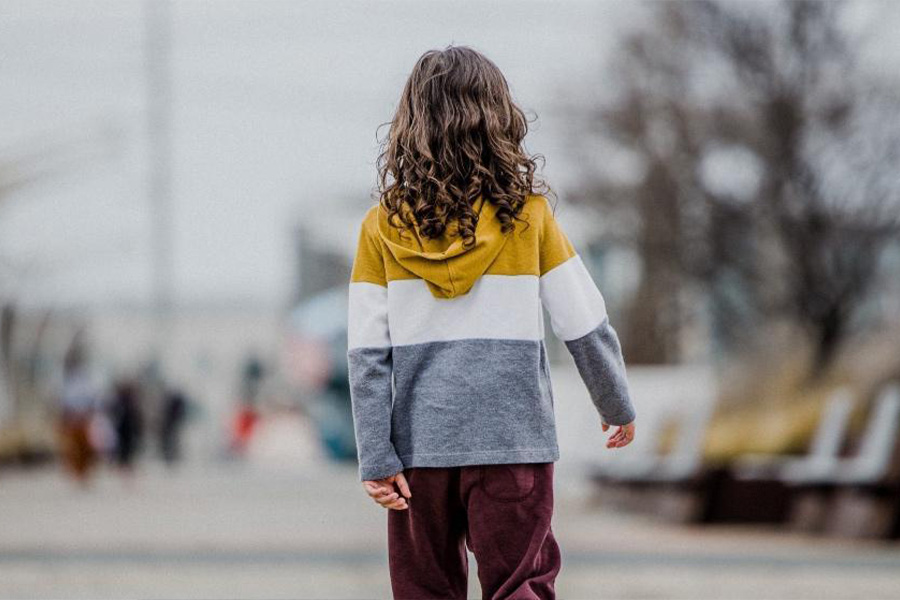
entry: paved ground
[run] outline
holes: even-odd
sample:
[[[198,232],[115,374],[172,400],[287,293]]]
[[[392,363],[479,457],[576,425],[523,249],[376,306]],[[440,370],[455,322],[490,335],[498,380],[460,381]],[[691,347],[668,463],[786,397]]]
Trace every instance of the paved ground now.
[[[172,474],[150,464],[130,486],[108,472],[89,490],[77,490],[53,469],[34,473],[0,473],[0,598],[70,597],[75,598],[163,597],[180,598],[388,598],[383,510],[369,503],[358,488],[353,467],[301,468],[257,463],[194,465]],[[757,530],[681,528],[606,512],[589,503],[584,485],[574,470],[562,469],[558,478],[559,498],[554,527],[566,554],[558,588],[561,598],[900,598],[900,546],[838,543]],[[479,596],[474,580],[470,596]]]
[[[305,422],[282,420],[265,425],[248,463],[230,464],[198,459],[174,474],[147,463],[130,485],[107,471],[90,490],[78,490],[55,469],[32,472],[0,472],[0,598],[389,598],[384,512],[363,496],[354,467],[327,466],[318,455],[314,434]],[[846,543],[756,529],[675,527],[607,511],[593,503],[581,465],[620,458],[653,444],[647,423],[669,406],[702,402],[703,372],[674,377],[666,372],[633,370],[629,375],[639,403],[638,443],[614,453],[604,450],[596,414],[572,365],[563,364],[553,370],[562,461],[557,464],[555,530],[565,556],[558,584],[560,598],[824,599],[900,599],[900,544]],[[203,457],[205,444],[193,445],[191,456]],[[471,597],[479,596],[473,563]]]

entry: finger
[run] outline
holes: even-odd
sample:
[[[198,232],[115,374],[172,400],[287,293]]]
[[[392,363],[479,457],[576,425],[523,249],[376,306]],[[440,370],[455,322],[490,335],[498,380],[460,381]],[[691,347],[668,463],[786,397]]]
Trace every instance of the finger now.
[[[377,502],[385,508],[390,509],[394,509],[407,506],[406,499],[398,495],[391,499],[386,500]]]
[[[393,510],[407,510],[408,506],[404,498],[399,498],[398,500],[385,506],[387,508]]]
[[[610,427],[607,423],[603,422],[601,423],[602,431],[604,432],[608,431]]]
[[[367,486],[369,485],[365,486],[366,493],[373,497],[373,498],[381,494],[381,488],[376,486]]]
[[[392,492],[392,490],[385,488],[375,487],[377,488],[367,489],[368,494],[372,497],[377,498],[382,497]]]
[[[376,498],[376,502],[383,505],[387,505],[393,502],[399,498],[398,494],[394,493],[387,496]]]
[[[607,442],[607,447],[619,447],[619,444],[624,440],[623,436],[616,434],[617,435],[611,436]]]
[[[628,436],[627,434],[626,434],[616,441],[617,447],[623,447],[627,445],[631,440]]]
[[[624,434],[622,430],[619,430],[609,438],[610,443],[611,442],[617,442],[622,439],[624,438]]]
[[[411,492],[407,481],[403,473],[399,473],[396,477],[395,483],[399,489],[401,494],[407,498],[411,498]]]

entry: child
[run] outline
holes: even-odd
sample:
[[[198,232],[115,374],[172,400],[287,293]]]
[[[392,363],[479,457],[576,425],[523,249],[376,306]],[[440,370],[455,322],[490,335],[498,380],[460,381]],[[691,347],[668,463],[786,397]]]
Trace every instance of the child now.
[[[409,76],[379,162],[380,202],[365,214],[349,289],[348,363],[360,475],[366,492],[388,511],[389,564],[393,594],[398,598],[465,598],[467,589],[467,546],[475,555],[484,598],[552,598],[561,555],[551,529],[553,463],[559,458],[554,419],[554,401],[544,342],[543,307],[547,309],[554,332],[564,341],[600,415],[603,430],[617,426],[606,447],[625,447],[633,438],[635,413],[630,400],[618,338],[607,317],[603,298],[557,221],[535,175],[535,160],[522,149],[527,126],[523,112],[514,104],[504,76],[488,58],[463,46],[424,53]]]

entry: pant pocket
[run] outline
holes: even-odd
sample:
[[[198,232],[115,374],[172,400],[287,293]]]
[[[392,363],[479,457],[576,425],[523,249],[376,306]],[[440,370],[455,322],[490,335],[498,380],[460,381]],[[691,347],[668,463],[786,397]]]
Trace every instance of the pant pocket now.
[[[523,500],[530,496],[535,486],[535,467],[531,464],[499,464],[497,465],[482,465],[480,472],[480,486],[484,494],[494,500],[502,502],[515,502]]]

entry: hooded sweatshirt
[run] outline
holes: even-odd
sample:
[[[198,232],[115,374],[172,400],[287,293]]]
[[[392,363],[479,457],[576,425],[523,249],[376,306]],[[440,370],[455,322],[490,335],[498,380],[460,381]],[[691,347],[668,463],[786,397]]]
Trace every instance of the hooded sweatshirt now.
[[[553,462],[559,458],[554,415],[554,400],[544,338],[544,309],[549,314],[552,331],[565,342],[602,421],[611,425],[625,425],[635,419],[618,336],[609,322],[603,297],[543,196],[529,196],[513,231],[503,233],[493,204],[478,198],[473,205],[477,218],[474,245],[465,246],[453,223],[442,238],[428,239],[415,227],[401,230],[389,224],[383,207],[373,206],[363,219],[349,287],[348,366],[361,480],[383,479],[411,467],[446,467],[483,464]]]

